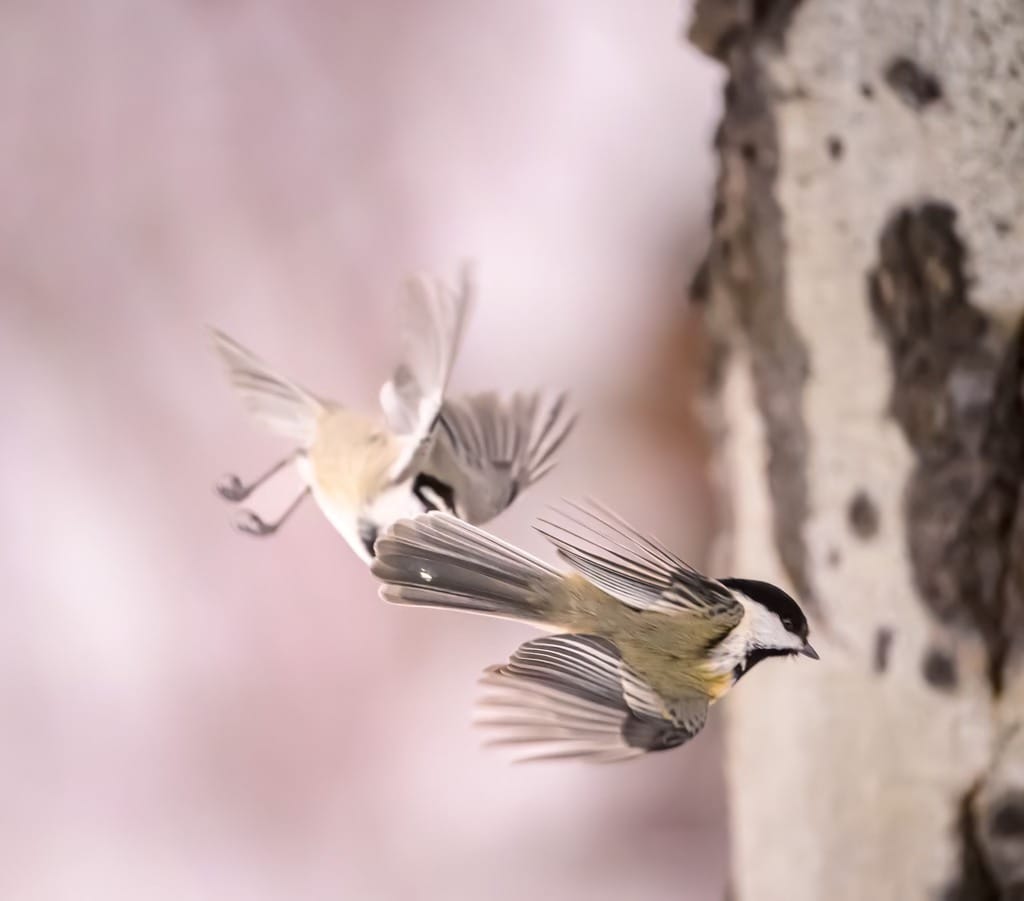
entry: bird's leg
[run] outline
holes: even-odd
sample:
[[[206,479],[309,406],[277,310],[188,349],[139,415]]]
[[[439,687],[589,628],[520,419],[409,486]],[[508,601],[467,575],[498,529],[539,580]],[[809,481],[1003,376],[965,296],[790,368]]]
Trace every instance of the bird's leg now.
[[[293,452],[275,464],[266,472],[248,484],[243,483],[237,475],[229,474],[223,477],[216,487],[217,493],[224,499],[234,503],[244,501],[259,487],[296,458],[298,452]]]
[[[254,512],[247,509],[242,510],[234,523],[237,529],[251,535],[260,537],[274,534],[292,514],[310,493],[311,489],[307,486],[292,502],[282,514],[273,522],[267,523]]]

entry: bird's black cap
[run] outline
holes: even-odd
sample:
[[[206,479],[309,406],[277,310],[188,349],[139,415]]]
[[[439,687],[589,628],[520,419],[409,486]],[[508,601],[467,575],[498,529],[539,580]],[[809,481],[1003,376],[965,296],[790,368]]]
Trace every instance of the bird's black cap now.
[[[785,628],[806,642],[809,634],[809,628],[807,618],[795,600],[787,593],[773,584],[764,581],[735,578],[725,578],[718,581],[726,587],[740,591],[755,601],[778,615]]]

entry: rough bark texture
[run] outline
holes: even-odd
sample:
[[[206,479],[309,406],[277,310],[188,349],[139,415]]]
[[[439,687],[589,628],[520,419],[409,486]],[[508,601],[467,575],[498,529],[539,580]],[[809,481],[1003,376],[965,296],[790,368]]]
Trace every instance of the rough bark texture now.
[[[1024,897],[1024,432],[1024,4],[1011,0],[957,4],[918,0],[707,0],[697,5],[690,38],[728,68],[712,245],[694,289],[720,352],[713,380],[729,499],[730,569],[740,575],[776,579],[796,592],[811,612],[821,664],[766,664],[729,701],[733,874],[736,899],[987,899]]]
[[[875,319],[890,352],[894,379],[890,410],[914,452],[916,460],[906,495],[906,539],[921,599],[942,622],[974,629],[985,643],[992,691],[1000,693],[1021,595],[1020,569],[1012,566],[1015,525],[1024,495],[1024,407],[1021,389],[1024,379],[1020,329],[1008,337],[970,302],[964,247],[955,231],[956,212],[951,206],[933,201],[897,211],[881,232],[878,263],[870,275],[870,300]]]

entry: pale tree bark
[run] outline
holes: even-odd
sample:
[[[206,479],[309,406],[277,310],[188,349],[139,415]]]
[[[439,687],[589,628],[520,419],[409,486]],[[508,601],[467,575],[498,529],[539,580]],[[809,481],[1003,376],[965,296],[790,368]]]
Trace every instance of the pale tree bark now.
[[[733,892],[739,901],[1024,898],[1024,496],[1024,3],[1019,0],[706,0],[697,5],[690,37],[729,69],[725,112],[717,143],[721,161],[711,249],[695,286],[717,348],[712,384],[726,498],[729,573],[779,580],[808,608],[821,661],[765,662],[727,701]]]

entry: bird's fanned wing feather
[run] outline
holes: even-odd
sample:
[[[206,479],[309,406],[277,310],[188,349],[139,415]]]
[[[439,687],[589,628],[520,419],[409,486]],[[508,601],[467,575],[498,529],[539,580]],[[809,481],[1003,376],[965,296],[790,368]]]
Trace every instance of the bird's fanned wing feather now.
[[[481,714],[477,722],[494,736],[489,745],[513,746],[524,752],[519,759],[545,759],[574,757],[601,762],[615,761],[680,745],[700,732],[706,717],[707,699],[702,697],[667,702],[659,698],[650,686],[625,665],[613,643],[592,635],[554,635],[530,641],[521,646],[506,665],[490,669],[481,681],[487,690],[479,705]]]
[[[524,394],[518,393],[507,399],[490,392],[445,400],[441,413],[440,428],[423,471],[451,488],[456,512],[462,519],[477,524],[485,523],[507,508],[522,491],[539,481],[554,465],[553,457],[574,426],[575,417],[567,413],[566,395],[562,394],[547,403],[539,393]]]
[[[572,504],[554,520],[542,519],[537,529],[555,545],[560,556],[591,582],[637,610],[698,615],[722,620],[723,626],[735,624],[742,617],[742,607],[725,585],[703,575],[652,538],[642,535],[615,514],[591,502],[590,507]]]
[[[404,439],[404,447],[388,475],[393,482],[404,481],[428,451],[441,409],[446,388],[463,333],[472,297],[472,280],[468,267],[464,267],[458,289],[454,290],[439,280],[420,277],[410,281],[402,333],[402,361],[389,380],[381,387],[380,402],[389,428]]]
[[[221,331],[211,328],[211,336],[217,353],[226,368],[230,381],[252,415],[273,431],[306,445],[312,440],[318,416],[329,403],[320,399],[296,383],[281,375],[255,354]]]

